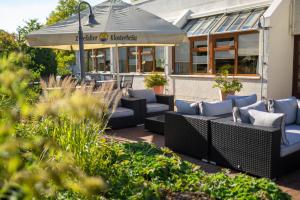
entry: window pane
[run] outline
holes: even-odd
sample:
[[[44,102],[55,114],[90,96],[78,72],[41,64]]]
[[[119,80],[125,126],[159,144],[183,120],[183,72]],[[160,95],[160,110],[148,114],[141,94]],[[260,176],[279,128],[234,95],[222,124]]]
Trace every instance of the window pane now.
[[[194,48],[198,48],[207,47],[208,46],[207,41],[208,40],[196,40],[198,41],[194,41]]]
[[[255,34],[239,35],[239,39],[238,58],[238,73],[241,74],[257,74],[258,63],[259,57],[259,34],[257,33]]]
[[[230,50],[228,51],[219,51],[215,52],[215,65],[216,73],[220,73],[223,66],[229,66],[227,65],[234,66],[235,58],[235,52],[234,50]],[[233,67],[229,70],[231,74],[232,73],[234,72],[234,67]]]
[[[197,20],[189,20],[186,24],[182,29],[183,31],[188,32],[191,27],[195,24]]]
[[[264,11],[265,10],[257,10],[259,11],[254,11],[248,18],[244,23],[241,28],[243,30],[252,28],[254,25],[258,20],[261,15]]]
[[[194,35],[201,35],[205,29],[206,30],[208,27],[208,25],[209,27],[211,23],[212,25],[213,20],[214,22],[215,17],[210,17],[208,18],[203,22],[201,26],[197,28],[193,34]]]
[[[138,64],[138,60],[137,55],[138,57],[137,47],[129,47],[128,52],[129,50],[128,62],[129,68],[129,72],[136,72],[137,64]]]
[[[232,46],[234,46],[234,39],[233,37],[231,38],[224,38],[216,39],[216,47]]]
[[[163,72],[164,71],[165,57],[165,50],[164,52],[165,48],[163,47],[155,47],[155,60],[156,62],[155,71],[158,71]]]
[[[190,53],[190,47],[189,43],[181,43],[181,44],[175,47],[175,66],[174,73],[177,74],[188,74],[189,72],[189,62],[190,56],[189,51]]]
[[[229,16],[228,16],[221,26],[217,29],[217,32],[222,32],[226,31],[229,25],[231,25],[231,24],[235,19],[237,16],[238,15],[231,15]]]
[[[193,65],[192,63],[193,69],[192,67],[193,73],[207,73],[207,52],[193,52]]]
[[[199,20],[192,26],[188,32],[187,36],[188,35],[189,36],[193,36],[195,31],[203,24],[204,20],[205,19],[201,19]]]
[[[220,16],[216,16],[218,17],[215,17],[212,23],[210,23],[210,25],[206,28],[202,34],[206,34],[210,32],[208,31],[212,31],[211,30],[214,26],[219,20],[220,18]]]
[[[127,58],[127,51],[126,47],[122,47],[120,48],[119,49],[119,69],[120,67],[119,72],[121,73],[125,73],[127,72],[126,69],[127,62],[126,64]]]
[[[94,56],[98,57],[97,58],[98,67],[97,71],[106,71],[105,57],[104,50],[102,49],[98,49],[98,54]]]
[[[152,72],[153,70],[153,63],[154,65],[152,50],[153,52],[153,48],[151,47],[145,47],[143,48],[142,57],[142,64],[143,72]]]
[[[228,30],[229,31],[233,31],[238,30],[238,29],[243,22],[244,22],[246,18],[249,14],[250,13],[243,13],[245,14],[240,14],[239,16],[235,21],[230,27]]]

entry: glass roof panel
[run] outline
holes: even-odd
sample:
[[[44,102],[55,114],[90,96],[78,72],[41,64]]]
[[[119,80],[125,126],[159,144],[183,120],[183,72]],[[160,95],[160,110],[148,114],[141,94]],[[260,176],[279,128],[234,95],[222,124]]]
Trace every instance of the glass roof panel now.
[[[187,22],[186,24],[182,29],[186,32],[188,36],[196,36],[205,35],[209,33],[212,29],[216,31],[213,31],[217,33],[228,32],[232,32],[241,30],[256,29],[257,27],[259,17],[261,16],[266,9],[267,8],[260,8],[258,9],[244,12],[234,13],[229,14],[225,16],[224,16],[220,14],[214,16],[204,17],[196,19],[192,19]],[[222,18],[220,17],[224,18],[223,22],[219,25],[218,21]]]
[[[190,28],[188,32],[188,36],[193,36],[195,31],[201,27],[199,26],[203,26],[202,25],[205,20],[206,19],[200,18],[202,19],[197,20],[197,22]]]
[[[253,12],[252,13],[247,19],[241,27],[240,29],[243,30],[251,29],[254,25],[255,27],[255,24],[257,24],[259,17],[263,14],[264,10],[257,10]]]
[[[196,23],[197,19],[192,19],[194,20],[189,20],[182,29],[183,31],[188,32],[189,29]]]
[[[206,34],[210,32],[208,31],[212,31],[210,30],[214,27],[221,17],[222,16],[217,16],[211,24],[204,30],[202,34]]]
[[[194,35],[201,35],[203,32],[204,31],[213,23],[216,17],[210,17],[206,19],[203,23],[193,34]]]
[[[236,14],[232,15],[229,15],[223,23],[217,30],[216,32],[223,32],[227,30],[228,26],[230,26],[234,20],[235,20],[238,15]]]
[[[234,31],[238,30],[241,25],[249,15],[251,13],[243,13],[239,15],[239,16],[235,21],[228,29],[228,31]]]

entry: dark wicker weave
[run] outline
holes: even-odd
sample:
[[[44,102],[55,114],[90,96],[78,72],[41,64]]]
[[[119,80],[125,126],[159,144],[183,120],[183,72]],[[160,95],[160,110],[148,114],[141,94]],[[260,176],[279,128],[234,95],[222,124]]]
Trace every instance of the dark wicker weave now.
[[[111,129],[118,129],[132,127],[136,126],[138,122],[140,110],[140,99],[123,97],[121,100],[121,106],[127,108],[132,109],[134,112],[134,116],[125,117],[115,118],[110,118],[108,125]]]
[[[145,123],[144,125],[146,130],[148,130],[154,133],[161,134],[159,135],[164,135],[165,116],[166,115],[158,115],[160,116],[150,117],[145,119]]]
[[[236,123],[228,119],[223,119],[213,120],[211,123],[211,135],[212,139],[211,152],[211,160],[218,164],[251,174],[260,177],[275,178],[283,174],[300,166],[300,151],[294,153],[285,157],[280,157],[281,137],[281,130],[279,129],[254,126],[248,124]]]
[[[210,140],[210,120],[220,118],[218,117],[206,117],[198,115],[184,115],[179,113],[173,112],[166,112],[165,123],[165,145],[171,149],[179,153],[185,154],[196,158],[205,160],[209,160]]]

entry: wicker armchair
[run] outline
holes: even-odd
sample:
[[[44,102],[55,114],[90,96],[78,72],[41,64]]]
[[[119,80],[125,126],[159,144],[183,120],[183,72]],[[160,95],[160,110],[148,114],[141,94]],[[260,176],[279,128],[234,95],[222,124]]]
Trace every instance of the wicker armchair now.
[[[236,123],[227,118],[225,119],[220,119],[211,121],[211,155],[210,159],[217,164],[260,177],[273,178],[279,177],[284,173],[300,167],[300,150],[289,155],[282,157],[280,156],[281,146],[281,130],[279,129],[254,126],[249,124]]]
[[[134,114],[131,116],[112,117],[110,119],[108,123],[108,127],[109,127],[112,129],[117,129],[133,127],[137,125],[138,124],[140,109],[141,100],[139,99],[124,97],[121,100],[121,104],[119,107],[127,108],[128,109],[132,110]]]
[[[210,136],[211,123],[210,125],[211,120],[218,119],[221,117],[228,117],[228,115],[221,116],[215,117],[206,117],[198,115],[186,115],[175,112],[167,112],[165,120],[165,145],[176,152],[191,156],[205,161],[209,160],[210,154],[211,134]]]
[[[162,111],[153,112],[149,112],[147,108],[148,106],[145,99],[141,99],[140,102],[139,116],[137,117],[139,118],[138,122],[139,124],[143,124],[145,120],[145,118],[156,116],[164,114],[168,111],[173,111],[174,109],[174,96],[172,95],[156,95],[157,104],[167,105],[168,106],[166,110]],[[131,96],[130,98],[132,98]]]

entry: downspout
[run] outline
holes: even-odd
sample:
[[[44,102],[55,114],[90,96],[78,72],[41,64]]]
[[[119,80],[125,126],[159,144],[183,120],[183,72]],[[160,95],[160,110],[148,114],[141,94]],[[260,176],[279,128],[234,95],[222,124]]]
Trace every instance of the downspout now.
[[[214,23],[214,24],[209,30],[207,34],[207,56],[208,54],[207,59],[207,65],[209,65],[210,57],[210,52],[209,54],[210,50],[210,46],[209,45],[211,32],[216,26],[223,18],[225,16],[226,16],[227,13],[226,12],[220,17],[221,18]]]

